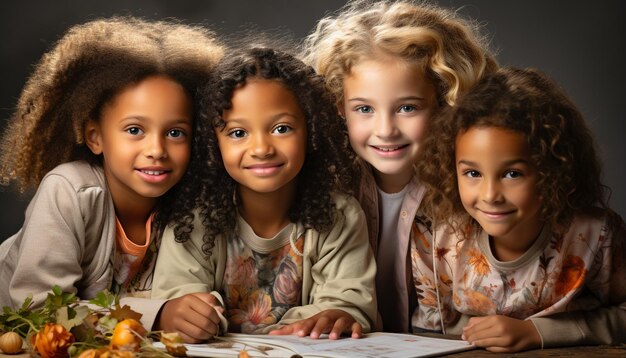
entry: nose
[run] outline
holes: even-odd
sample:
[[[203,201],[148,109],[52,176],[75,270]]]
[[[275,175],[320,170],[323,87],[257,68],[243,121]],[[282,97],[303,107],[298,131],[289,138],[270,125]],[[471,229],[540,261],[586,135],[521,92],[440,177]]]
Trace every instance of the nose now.
[[[393,115],[386,113],[380,113],[375,119],[375,126],[374,131],[375,135],[381,138],[388,138],[392,137],[398,133],[395,118]]]
[[[487,203],[498,203],[503,200],[501,184],[499,180],[495,179],[485,178],[484,179],[481,186],[481,200]]]
[[[153,159],[162,159],[167,158],[167,152],[166,147],[164,141],[165,139],[159,136],[155,135],[149,138],[146,142],[147,144],[145,150],[146,156]]]
[[[251,150],[252,155],[258,158],[265,158],[270,156],[274,154],[274,148],[272,144],[271,139],[267,137],[264,133],[260,133],[260,134],[253,136],[253,141],[252,145]]]

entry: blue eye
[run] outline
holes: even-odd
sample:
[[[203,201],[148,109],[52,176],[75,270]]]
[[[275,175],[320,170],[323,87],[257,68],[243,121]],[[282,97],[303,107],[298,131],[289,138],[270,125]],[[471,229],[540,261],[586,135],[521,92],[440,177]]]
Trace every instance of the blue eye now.
[[[415,106],[411,105],[404,105],[399,108],[399,112],[404,113],[409,113],[415,111],[417,108]]]
[[[177,129],[172,129],[168,131],[168,136],[175,138],[179,138],[185,136],[185,135],[184,131]]]
[[[278,125],[280,126],[276,126],[272,132],[273,133],[283,134],[287,133],[292,130],[292,128],[286,125]]]
[[[373,113],[373,108],[370,106],[366,105],[362,105],[355,108],[355,111],[364,114],[368,114]]]
[[[126,129],[126,132],[134,136],[142,134],[143,132],[140,128],[136,127],[131,127]]]
[[[246,132],[244,130],[240,129],[237,129],[229,131],[227,135],[232,138],[237,138],[235,139],[243,138],[246,136]]]

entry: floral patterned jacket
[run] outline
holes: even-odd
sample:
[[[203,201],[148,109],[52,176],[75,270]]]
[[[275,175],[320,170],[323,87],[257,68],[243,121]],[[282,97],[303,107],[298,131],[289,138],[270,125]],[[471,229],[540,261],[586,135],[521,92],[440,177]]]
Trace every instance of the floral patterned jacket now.
[[[415,329],[441,330],[442,320],[447,333],[460,333],[470,316],[503,315],[532,321],[541,335],[543,347],[588,344],[614,344],[626,341],[626,232],[622,218],[614,213],[597,210],[593,214],[576,217],[565,235],[556,234],[546,227],[526,253],[513,261],[501,262],[492,255],[488,235],[482,232],[464,241],[444,227],[437,229],[434,240],[412,240],[412,258],[414,275],[422,293],[419,307],[411,319]],[[438,280],[433,280],[435,268]],[[436,287],[441,298],[438,303]],[[431,265],[433,256],[437,266]]]
[[[266,333],[282,325],[289,324],[328,309],[341,309],[352,315],[361,325],[364,332],[370,331],[376,316],[376,299],[374,288],[376,265],[368,243],[365,219],[363,212],[355,199],[351,197],[338,195],[334,197],[338,213],[338,218],[329,232],[321,233],[308,228],[304,233],[304,244],[302,262],[302,274],[301,305],[289,309],[276,324],[265,326],[260,333]],[[191,239],[181,244],[176,242],[171,228],[167,228],[164,233],[156,265],[152,291],[152,298],[169,299],[197,292],[210,292],[217,296],[224,302],[221,296],[225,287],[227,243],[223,235],[217,238],[209,258],[202,252],[203,238],[203,226],[196,215]]]

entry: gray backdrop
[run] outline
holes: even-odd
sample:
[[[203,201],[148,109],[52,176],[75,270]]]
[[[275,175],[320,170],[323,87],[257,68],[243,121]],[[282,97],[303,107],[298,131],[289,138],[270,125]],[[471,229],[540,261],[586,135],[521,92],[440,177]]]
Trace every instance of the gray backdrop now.
[[[624,123],[626,109],[622,85],[626,82],[625,57],[626,23],[626,2],[619,0],[603,1],[570,1],[566,2],[531,0],[500,1],[478,0],[440,0],[438,4],[456,9],[484,24],[500,64],[527,67],[538,67],[556,79],[577,103],[591,125],[599,144],[604,164],[604,182],[612,188],[611,206],[624,217],[626,213],[626,187],[621,180],[625,175],[624,155],[626,151]],[[157,19],[173,17],[187,22],[206,24],[220,34],[227,34],[254,26],[260,30],[286,32],[298,39],[307,34],[321,16],[340,7],[345,1],[329,0],[293,1],[268,0],[192,1],[143,0],[125,1],[118,0],[96,1],[26,1],[0,2],[0,70],[2,74],[0,84],[0,129],[4,129],[5,123],[33,66],[40,57],[69,26],[99,17],[115,15],[134,15]],[[0,241],[15,233],[22,225],[24,211],[31,195],[18,196],[13,188],[0,188]]]

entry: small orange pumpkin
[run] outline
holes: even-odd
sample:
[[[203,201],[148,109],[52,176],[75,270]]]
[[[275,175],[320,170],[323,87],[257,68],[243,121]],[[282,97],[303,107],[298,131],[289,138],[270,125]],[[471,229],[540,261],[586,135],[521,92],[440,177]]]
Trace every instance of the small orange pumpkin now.
[[[145,337],[147,333],[146,329],[137,320],[131,319],[124,319],[116,324],[111,340],[111,347],[114,349],[118,349],[132,351],[138,351],[140,347],[143,337]]]

